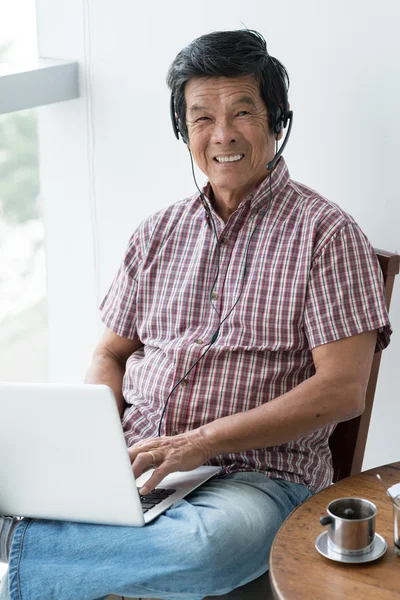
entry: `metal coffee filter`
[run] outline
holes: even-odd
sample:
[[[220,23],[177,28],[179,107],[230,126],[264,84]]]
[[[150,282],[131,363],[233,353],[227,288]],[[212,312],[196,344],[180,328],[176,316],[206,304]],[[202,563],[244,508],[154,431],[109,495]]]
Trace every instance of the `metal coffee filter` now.
[[[343,498],[332,502],[329,506],[330,512],[336,517],[353,520],[360,520],[369,518],[375,514],[375,507],[369,504],[364,503],[360,503],[360,499],[356,498],[347,498],[344,503]]]

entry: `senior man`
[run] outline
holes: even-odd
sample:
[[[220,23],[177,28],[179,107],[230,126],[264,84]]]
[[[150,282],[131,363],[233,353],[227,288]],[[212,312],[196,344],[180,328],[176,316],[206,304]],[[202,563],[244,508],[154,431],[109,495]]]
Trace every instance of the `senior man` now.
[[[3,561],[11,550],[9,573],[11,599],[98,599],[112,592],[127,596],[198,600],[208,595],[222,595],[266,572],[271,543],[282,521],[296,505],[331,483],[332,469],[328,440],[335,423],[356,417],[362,410],[374,350],[386,347],[391,334],[379,268],[371,246],[351,216],[307,187],[292,180],[277,145],[286,123],[292,119],[287,100],[288,75],[282,64],[268,54],[263,37],[249,30],[203,35],[178,54],[168,73],[174,131],[183,138],[196,164],[209,178],[203,190],[147,218],[133,234],[117,276],[101,306],[106,332],[96,349],[86,382],[109,384],[115,392],[135,476],[152,466],[156,470],[141,491],[148,494],[169,472],[190,470],[205,463],[220,466],[222,472],[143,529],[37,521],[2,521]]]

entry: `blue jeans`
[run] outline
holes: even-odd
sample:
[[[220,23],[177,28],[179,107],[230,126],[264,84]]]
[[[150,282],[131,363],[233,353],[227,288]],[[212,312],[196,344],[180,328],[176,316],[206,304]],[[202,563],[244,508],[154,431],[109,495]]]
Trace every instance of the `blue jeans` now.
[[[28,520],[21,522],[14,535],[9,562],[8,581],[9,591],[4,589],[0,598],[15,600],[100,600],[112,593],[122,596],[179,600],[199,600],[209,595],[221,595],[256,578],[268,570],[269,551],[275,535],[282,522],[295,507],[311,495],[307,488],[299,484],[269,479],[259,472],[242,472],[211,479],[144,528],[107,526],[43,520]]]

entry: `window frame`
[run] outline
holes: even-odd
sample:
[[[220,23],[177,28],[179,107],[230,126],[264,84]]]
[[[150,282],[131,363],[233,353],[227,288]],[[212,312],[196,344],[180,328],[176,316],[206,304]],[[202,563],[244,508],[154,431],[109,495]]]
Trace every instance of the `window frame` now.
[[[0,63],[0,114],[4,114],[77,98],[80,96],[79,83],[78,63],[74,61],[38,58],[34,61],[24,64],[15,64],[8,62]]]

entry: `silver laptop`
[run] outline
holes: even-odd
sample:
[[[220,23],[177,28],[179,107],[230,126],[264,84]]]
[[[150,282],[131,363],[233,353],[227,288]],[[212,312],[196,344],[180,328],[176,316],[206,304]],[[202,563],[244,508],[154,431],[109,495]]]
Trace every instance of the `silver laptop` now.
[[[168,475],[158,487],[158,491],[145,498],[144,506],[138,490],[150,476],[152,471],[148,471],[135,482],[113,392],[107,385],[8,383],[0,383],[0,515],[8,515],[126,526],[143,526],[221,470],[217,467],[203,466],[189,472],[181,472]]]

